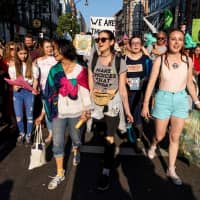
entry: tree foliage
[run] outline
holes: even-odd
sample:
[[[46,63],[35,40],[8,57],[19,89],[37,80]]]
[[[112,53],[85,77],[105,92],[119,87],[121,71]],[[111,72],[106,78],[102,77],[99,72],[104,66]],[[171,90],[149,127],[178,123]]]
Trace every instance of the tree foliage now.
[[[79,30],[79,23],[78,25],[76,17],[72,16],[70,13],[66,13],[66,14],[61,15],[58,20],[58,24],[56,30],[56,34],[57,32],[58,36],[63,37],[66,32],[70,33],[73,38],[75,34],[79,32],[80,28]]]

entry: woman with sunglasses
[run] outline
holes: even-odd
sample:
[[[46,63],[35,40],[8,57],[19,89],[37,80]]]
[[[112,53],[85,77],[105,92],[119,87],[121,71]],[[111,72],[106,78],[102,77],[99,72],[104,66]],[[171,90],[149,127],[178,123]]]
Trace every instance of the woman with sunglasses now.
[[[4,97],[6,104],[3,108],[4,110],[5,108],[5,115],[6,121],[8,121],[10,126],[8,127],[11,128],[12,128],[16,126],[16,122],[14,112],[12,96],[13,96],[13,89],[11,85],[8,85]],[[9,63],[14,61],[15,47],[15,42],[11,41],[6,43],[3,55],[3,62],[5,67],[4,68],[6,74],[6,78],[8,78],[8,71]]]
[[[179,142],[180,135],[183,129],[185,120],[188,116],[189,104],[186,88],[191,96],[197,108],[200,109],[200,102],[196,94],[195,88],[192,79],[192,73],[193,67],[192,60],[188,57],[183,54],[184,42],[184,36],[183,32],[178,29],[174,29],[169,33],[168,40],[168,48],[167,52],[163,55],[158,57],[154,62],[150,78],[148,84],[143,104],[142,115],[144,117],[147,119],[151,117],[149,110],[149,100],[157,79],[159,77],[160,81],[159,85],[159,89],[156,94],[155,99],[155,104],[153,110],[152,115],[155,119],[155,127],[156,133],[154,137],[150,148],[148,152],[148,156],[151,160],[155,157],[155,153],[158,142],[159,142],[165,137],[167,128],[170,122],[169,137],[169,160],[167,172],[166,174],[168,178],[170,178],[174,184],[181,185],[182,181],[175,171],[175,164],[178,152]]]
[[[118,73],[116,67],[116,62],[114,50],[115,39],[114,35],[111,31],[107,30],[103,30],[98,33],[98,38],[95,39],[97,46],[99,55],[96,64],[92,70],[92,58],[89,64],[89,86],[92,99],[94,103],[93,105],[94,107],[91,114],[92,118],[97,119],[97,120],[101,119],[105,122],[106,128],[105,144],[104,159],[104,163],[102,171],[99,180],[98,184],[97,189],[101,190],[105,190],[109,188],[110,180],[110,171],[113,166],[114,162],[114,153],[115,151],[114,136],[123,119],[121,115],[119,115],[123,113],[123,106],[129,122],[133,123],[133,118],[130,112],[126,87],[126,76],[127,68],[123,59],[120,60],[120,68]],[[108,92],[113,91],[113,97],[106,105],[98,104],[95,100],[95,96],[96,92],[104,95],[110,93]],[[125,128],[125,121],[124,126]]]
[[[165,53],[167,49],[166,44],[166,33],[162,31],[158,32],[156,36],[157,40],[157,41],[148,47],[147,49],[151,59],[154,60],[155,60],[156,57],[161,55],[161,54]]]

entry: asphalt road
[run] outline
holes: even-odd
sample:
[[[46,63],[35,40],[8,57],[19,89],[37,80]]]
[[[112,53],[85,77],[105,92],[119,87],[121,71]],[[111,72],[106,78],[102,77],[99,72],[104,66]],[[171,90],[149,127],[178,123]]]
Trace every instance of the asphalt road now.
[[[118,150],[116,153],[116,160],[115,167],[112,174],[111,188],[105,192],[100,192],[96,190],[96,184],[102,163],[102,156],[101,137],[99,135],[92,138],[90,142],[83,144],[81,156],[81,164],[77,167],[72,166],[72,156],[70,152],[70,140],[66,138],[66,155],[65,160],[66,176],[66,180],[62,182],[56,190],[50,192],[47,188],[48,183],[52,179],[48,176],[55,176],[55,164],[51,150],[51,146],[47,146],[47,164],[41,167],[32,170],[28,170],[30,151],[30,147],[20,146],[16,146],[16,133],[6,128],[0,135],[0,200],[112,200],[162,200],[200,200],[200,169],[193,165],[189,165],[187,161],[180,157],[177,162],[177,171],[183,180],[184,184],[180,187],[175,186],[166,178],[165,173],[167,165],[167,159],[165,151],[161,150],[159,155],[152,162],[144,154],[135,154],[133,146],[126,144],[126,140],[118,140]]]

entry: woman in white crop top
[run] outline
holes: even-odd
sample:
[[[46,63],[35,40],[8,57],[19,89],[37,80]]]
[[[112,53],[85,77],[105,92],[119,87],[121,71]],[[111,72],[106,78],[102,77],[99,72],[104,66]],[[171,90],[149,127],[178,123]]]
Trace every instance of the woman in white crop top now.
[[[163,55],[158,57],[154,62],[150,78],[145,95],[142,112],[142,116],[147,119],[151,117],[149,109],[149,101],[158,76],[160,78],[159,89],[156,94],[155,99],[155,103],[152,114],[155,119],[155,127],[156,133],[151,146],[148,152],[149,159],[154,159],[157,142],[158,143],[165,137],[167,128],[170,122],[169,142],[170,140],[169,149],[169,166],[167,171],[167,175],[174,184],[179,185],[183,184],[180,178],[175,171],[175,164],[178,151],[179,142],[179,138],[181,133],[184,126],[185,118],[188,118],[189,104],[188,99],[186,91],[185,92],[186,87],[194,102],[197,108],[200,109],[200,102],[196,94],[194,85],[192,81],[192,67],[193,65],[191,59],[187,57],[183,54],[184,38],[184,33],[177,29],[173,29],[169,34],[168,39],[168,51]]]

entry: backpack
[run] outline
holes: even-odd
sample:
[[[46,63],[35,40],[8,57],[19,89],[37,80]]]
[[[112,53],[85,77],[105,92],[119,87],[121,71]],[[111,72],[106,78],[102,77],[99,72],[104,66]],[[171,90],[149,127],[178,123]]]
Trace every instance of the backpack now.
[[[120,54],[116,54],[115,57],[115,66],[117,74],[119,74],[121,61],[122,58]],[[98,55],[97,51],[95,51],[92,58],[91,66],[91,70],[93,73],[98,59]]]

